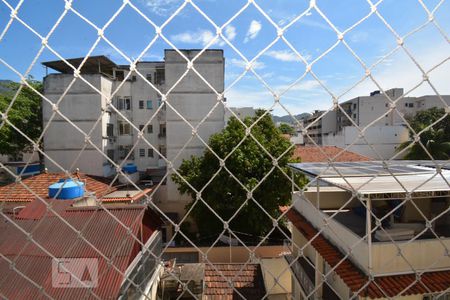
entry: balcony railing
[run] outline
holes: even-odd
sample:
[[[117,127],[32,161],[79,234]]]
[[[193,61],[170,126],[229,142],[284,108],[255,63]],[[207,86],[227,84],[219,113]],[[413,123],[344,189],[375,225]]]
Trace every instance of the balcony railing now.
[[[291,270],[297,281],[298,281],[306,295],[309,295],[313,293],[315,287],[314,282],[314,268],[311,266],[307,267],[302,265],[301,260],[305,260],[307,260],[301,257],[297,259],[292,255],[285,255],[285,258],[290,266],[291,266]],[[303,263],[307,264],[306,261]],[[310,297],[311,299],[314,297]]]
[[[450,257],[445,255],[444,247],[450,250],[450,238],[429,239],[402,240],[383,242],[372,240],[370,252],[369,245],[366,239],[359,235],[343,224],[317,208],[312,202],[302,197],[297,193],[293,194],[294,199],[298,199],[295,205],[295,209],[301,213],[316,229],[321,230],[321,234],[343,253],[352,253],[349,257],[351,261],[365,273],[369,275],[369,252],[372,256],[372,274],[377,275],[385,275],[412,272],[412,268],[419,270],[438,271],[450,268]],[[316,194],[317,192],[305,192],[306,197],[310,194]],[[436,258],[440,258],[440,263],[435,265]],[[321,193],[321,199],[327,196]],[[401,249],[401,255],[397,255]]]

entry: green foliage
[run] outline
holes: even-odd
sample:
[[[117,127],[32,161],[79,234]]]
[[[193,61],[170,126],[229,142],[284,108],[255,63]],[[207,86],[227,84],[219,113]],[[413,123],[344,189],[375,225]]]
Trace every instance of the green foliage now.
[[[285,134],[289,134],[290,135],[294,134],[294,128],[289,125],[285,123],[282,123],[278,128],[281,132],[281,133]]]
[[[32,140],[36,141],[42,132],[42,124],[41,97],[34,92],[31,88],[24,86],[20,91],[14,103],[8,112],[7,117],[10,122]],[[32,149],[32,144],[22,135],[8,123],[4,123],[3,127],[0,130],[0,154],[6,155],[10,155],[17,158],[20,153]],[[0,94],[0,112],[4,113],[10,105],[13,98],[20,86],[20,84],[13,82],[8,82],[2,94]],[[29,84],[39,91],[42,91],[42,83],[29,78]],[[0,125],[3,121],[0,117]]]
[[[256,142],[250,136],[246,137],[245,127],[236,118],[231,118],[224,130],[210,137],[209,146],[222,160],[244,139],[237,149],[226,159],[225,166],[230,172],[221,167],[218,159],[211,151],[205,150],[203,157],[192,157],[188,160],[183,160],[178,172],[198,191],[202,190],[202,197],[213,210],[226,221],[232,218],[229,225],[231,230],[260,235],[266,234],[273,226],[271,219],[263,211],[259,205],[269,214],[274,217],[279,216],[279,206],[289,204],[291,197],[291,181],[278,168],[274,168],[272,160]],[[289,141],[282,137],[268,113],[258,123],[251,127],[251,132],[260,144],[274,157],[282,156],[278,161],[278,165],[284,170],[286,174],[290,174],[286,163],[290,162],[294,150]],[[198,225],[199,232],[203,237],[220,233],[224,229],[223,224],[202,201],[198,201],[193,208],[191,215]],[[178,176],[174,174],[172,178],[178,185],[179,191],[183,194],[187,194],[196,199],[196,192]],[[253,118],[248,117],[243,122],[250,127],[256,120],[264,114],[264,110],[259,110]],[[257,203],[253,199],[247,200],[247,192],[233,177],[234,175],[247,189],[251,190],[258,186],[253,192],[253,196]],[[306,179],[300,175],[296,175],[295,180],[299,186],[303,185]],[[259,185],[257,184],[269,173],[268,177]],[[242,205],[241,209],[237,215],[234,214]],[[187,206],[189,210],[195,200]],[[210,183],[210,179],[217,174]],[[281,155],[290,148],[283,156]]]
[[[450,158],[450,118],[447,114],[444,119],[440,121],[429,129],[420,134],[420,140],[434,159],[441,159],[445,160]],[[432,108],[430,109],[418,112],[416,115],[408,120],[413,130],[418,133],[426,128],[441,118],[446,114],[444,109],[436,108]],[[405,159],[419,160],[420,159],[430,159],[430,157],[419,143],[414,143],[409,149],[407,154],[405,155]],[[406,142],[399,146],[399,150],[403,149],[410,145],[414,139],[414,133],[410,130],[410,137],[411,141]]]

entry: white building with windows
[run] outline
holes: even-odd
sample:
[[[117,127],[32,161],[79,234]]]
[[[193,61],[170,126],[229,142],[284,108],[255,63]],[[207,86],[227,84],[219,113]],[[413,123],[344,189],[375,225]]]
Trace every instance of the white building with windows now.
[[[450,104],[450,96],[427,95],[419,97],[406,97],[402,88],[392,88],[383,94],[379,91],[372,92],[367,96],[360,96],[339,104],[342,108],[326,112],[322,117],[323,111],[318,111],[305,121],[306,125],[311,124],[308,130],[309,138],[305,138],[305,143],[312,143],[312,140],[319,145],[333,145],[343,148],[350,147],[349,150],[375,159],[390,159],[396,154],[398,146],[409,139],[409,132],[403,119],[414,116],[417,112],[434,107],[445,108]],[[356,126],[364,130],[364,137],[360,136],[360,132]]]
[[[223,50],[206,50],[194,61],[194,68],[204,79],[197,75],[192,69],[185,74],[187,67],[186,59],[174,50],[165,50],[165,61],[151,62],[144,61],[136,63],[136,71],[130,72],[130,66],[116,64],[105,56],[97,56],[59,61],[44,62],[43,65],[59,73],[49,74],[44,78],[44,94],[53,104],[43,101],[43,117],[44,127],[48,126],[44,138],[44,146],[46,157],[45,166],[52,172],[61,171],[60,167],[73,172],[77,167],[84,173],[101,176],[111,176],[117,172],[111,161],[118,164],[135,163],[140,174],[150,176],[155,184],[166,174],[166,158],[176,168],[180,165],[183,159],[202,154],[210,135],[223,129],[225,123],[223,105],[213,106],[219,101],[216,93],[222,93],[224,89],[224,63]],[[184,202],[189,200],[181,197],[169,176],[158,190],[157,201],[164,211],[180,213],[184,212]],[[180,50],[189,61],[199,54],[200,50]],[[77,68],[85,60],[79,76],[74,76],[73,67]],[[171,89],[164,102],[162,98]],[[82,132],[89,135],[89,142]],[[209,86],[203,80],[208,80]]]

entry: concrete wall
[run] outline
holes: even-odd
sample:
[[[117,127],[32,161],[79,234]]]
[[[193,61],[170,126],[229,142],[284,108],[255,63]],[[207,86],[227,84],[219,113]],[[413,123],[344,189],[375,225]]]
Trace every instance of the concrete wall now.
[[[331,145],[345,148],[350,145],[351,145],[348,150],[377,160],[381,158],[385,159],[389,159],[396,155],[398,146],[409,139],[408,129],[402,125],[398,125],[394,126],[371,126],[366,129],[364,133],[365,139],[358,138],[359,132],[357,128],[353,126],[349,126],[343,127],[343,130],[335,134],[331,134],[323,137],[323,145]],[[375,151],[369,146],[370,144],[375,150]]]
[[[230,118],[235,116],[236,115],[239,119],[243,120],[247,117],[254,117],[256,112],[256,110],[252,107],[229,107],[229,109],[225,109],[225,123],[228,123]],[[230,110],[234,112],[235,115],[233,115],[230,111]]]
[[[167,157],[173,164],[175,168],[179,167],[183,159],[187,159],[193,155],[202,155],[205,147],[204,143],[208,143],[210,135],[222,130],[224,126],[224,107],[220,104],[215,108],[198,129],[198,133],[204,142],[195,136],[190,142],[189,139],[192,135],[192,129],[183,119],[195,127],[205,118],[217,102],[217,95],[194,71],[190,70],[184,78],[173,88],[168,97],[167,101],[173,108],[167,108],[166,116],[167,136]],[[194,63],[195,68],[219,94],[224,91],[224,63],[223,50],[211,50],[203,53]],[[187,69],[186,61],[177,52],[166,50],[165,54],[166,72],[166,86],[171,88],[183,75]],[[182,207],[191,199],[180,195],[174,182],[170,178],[167,182],[168,188],[167,202],[178,202]],[[196,50],[186,50],[182,52],[191,60],[200,52]],[[188,142],[186,148],[182,150],[184,145]],[[180,155],[175,159],[180,151]]]
[[[78,167],[82,172],[105,177],[104,166],[108,161],[94,148],[96,147],[101,151],[105,150],[107,142],[104,138],[106,134],[106,126],[104,122],[110,117],[106,114],[101,117],[102,111],[106,105],[106,98],[80,79],[76,79],[73,85],[69,86],[74,78],[72,74],[52,74],[44,78],[44,95],[53,103],[57,103],[62,94],[67,90],[67,92],[58,105],[59,111],[79,128],[79,130],[57,113],[52,119],[44,136],[44,148],[47,155],[65,169],[72,172]],[[111,93],[112,81],[99,74],[92,75],[84,74],[82,77],[108,97]],[[51,118],[53,113],[52,105],[43,100],[43,120],[45,129]],[[44,162],[50,172],[58,172],[62,171],[47,157]],[[80,130],[89,135],[91,140],[95,147],[89,144],[85,144],[85,136]]]
[[[255,258],[275,258],[281,256],[284,251],[286,250],[284,246],[280,245],[273,246],[265,246],[255,247],[251,246],[247,247],[240,246],[234,247],[215,247],[211,248],[207,247],[199,247],[200,251],[204,253],[208,250],[207,258],[209,262],[214,263],[245,263],[249,261],[250,257],[250,253],[248,249],[254,252]],[[165,250],[165,253],[191,253],[195,252],[198,253],[198,261],[202,263],[202,256],[200,252],[198,252],[196,248],[190,247],[170,247]],[[231,251],[231,257],[230,254],[230,249]]]

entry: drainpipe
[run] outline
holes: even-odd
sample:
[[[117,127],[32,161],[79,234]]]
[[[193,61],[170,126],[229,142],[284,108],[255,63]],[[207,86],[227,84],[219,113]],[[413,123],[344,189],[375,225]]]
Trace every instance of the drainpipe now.
[[[366,201],[366,216],[367,226],[366,230],[368,245],[368,265],[369,273],[371,276],[373,267],[372,262],[372,239],[371,230],[372,232],[371,223],[371,203],[370,194]]]

